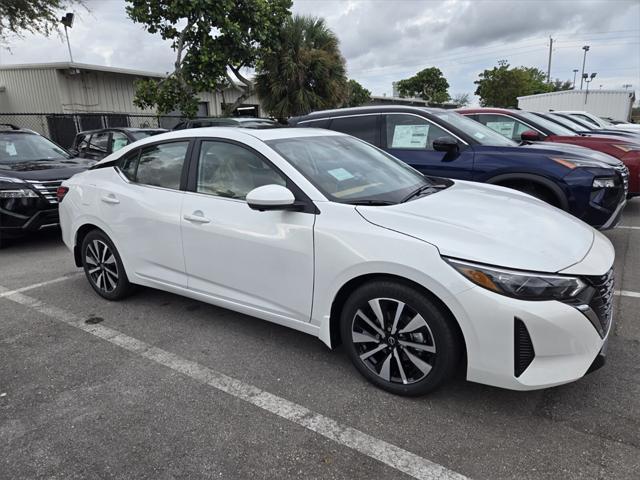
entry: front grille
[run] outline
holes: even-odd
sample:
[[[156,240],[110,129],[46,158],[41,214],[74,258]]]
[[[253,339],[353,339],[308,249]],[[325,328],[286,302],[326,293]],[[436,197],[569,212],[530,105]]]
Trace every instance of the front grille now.
[[[535,357],[535,353],[531,338],[527,329],[523,321],[518,318],[514,318],[514,371],[515,377],[519,377],[528,367]]]
[[[625,197],[628,193],[629,187],[629,172],[628,168],[624,165],[620,165],[615,167],[616,172],[617,171],[621,178],[624,187]]]
[[[41,181],[27,180],[28,183],[41,195],[51,204],[57,204],[57,188],[62,184],[63,180]]]
[[[590,309],[594,312],[598,319],[601,328],[600,335],[605,336],[612,319],[614,290],[614,272],[612,267],[605,275],[599,276],[592,276],[586,277],[588,282],[593,287],[594,292],[589,304]]]

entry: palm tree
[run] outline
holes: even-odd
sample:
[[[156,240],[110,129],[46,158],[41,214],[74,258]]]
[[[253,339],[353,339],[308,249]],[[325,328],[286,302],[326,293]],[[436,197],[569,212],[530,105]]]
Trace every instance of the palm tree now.
[[[257,69],[255,80],[257,93],[266,111],[278,118],[283,120],[291,116],[302,115],[318,109],[333,108],[339,106],[347,99],[347,81],[345,73],[345,62],[340,52],[338,39],[321,18],[297,15],[288,19],[281,29],[279,46],[264,55]]]

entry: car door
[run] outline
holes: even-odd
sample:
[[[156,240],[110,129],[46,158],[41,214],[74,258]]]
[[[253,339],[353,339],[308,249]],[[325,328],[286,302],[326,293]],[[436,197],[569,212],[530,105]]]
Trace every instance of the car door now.
[[[98,194],[100,205],[101,220],[110,228],[118,249],[122,252],[128,271],[146,280],[184,288],[187,284],[184,266],[181,231],[181,208],[184,192],[180,188],[186,184],[185,160],[189,151],[190,142],[187,138],[176,141],[158,143],[135,150],[121,158],[112,181],[101,184]]]
[[[383,130],[383,148],[392,155],[402,160],[425,175],[447,177],[472,180],[473,175],[474,159],[473,150],[458,138],[440,126],[424,117],[415,114],[403,113],[390,113],[384,115]],[[453,154],[434,150],[433,145],[434,140],[442,138],[450,138],[457,142],[459,150],[457,154]]]
[[[256,211],[248,207],[244,196],[254,188],[269,184],[285,185],[291,188],[290,182],[263,156],[246,146],[226,141],[209,139],[200,141],[192,162],[189,191],[185,193],[182,209],[182,232],[189,289],[229,302],[263,312],[275,319],[284,317],[301,321],[310,321],[313,284],[313,228],[315,217],[313,213],[286,211]]]

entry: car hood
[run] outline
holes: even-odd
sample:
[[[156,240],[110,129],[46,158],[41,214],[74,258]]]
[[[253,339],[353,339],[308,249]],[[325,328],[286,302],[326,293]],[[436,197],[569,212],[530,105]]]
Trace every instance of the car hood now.
[[[602,152],[578,145],[550,142],[537,142],[524,145],[518,148],[541,154],[540,153],[559,156],[579,157],[582,163],[593,162],[595,167],[599,164],[603,164],[614,167],[621,165],[621,161],[612,156]]]
[[[39,180],[43,181],[52,180],[66,179],[89,168],[95,161],[79,158],[51,161],[6,162],[6,163],[0,162],[0,177],[8,177],[26,180]]]
[[[439,249],[441,255],[509,268],[543,272],[557,272],[577,263],[587,255],[593,243],[595,230],[576,218],[528,195],[507,188],[461,181],[456,181],[454,185],[442,191],[404,203],[391,206],[357,206],[357,211],[370,223],[414,237],[434,245]]]

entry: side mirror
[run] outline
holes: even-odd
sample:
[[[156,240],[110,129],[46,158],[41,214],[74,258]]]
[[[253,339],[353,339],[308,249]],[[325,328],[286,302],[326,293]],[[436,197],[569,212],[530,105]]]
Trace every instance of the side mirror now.
[[[540,135],[537,131],[531,130],[527,130],[521,133],[521,140],[525,142],[531,142],[538,141],[541,139]]]
[[[258,211],[277,210],[296,210],[295,197],[291,191],[285,187],[275,184],[271,184],[255,188],[246,195],[246,202],[250,208]]]
[[[434,150],[437,151],[450,153],[454,153],[458,152],[459,148],[457,141],[451,137],[439,137],[434,140],[432,145]]]

